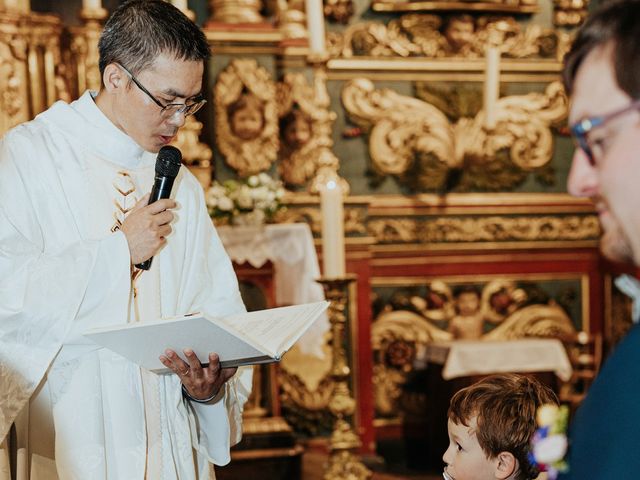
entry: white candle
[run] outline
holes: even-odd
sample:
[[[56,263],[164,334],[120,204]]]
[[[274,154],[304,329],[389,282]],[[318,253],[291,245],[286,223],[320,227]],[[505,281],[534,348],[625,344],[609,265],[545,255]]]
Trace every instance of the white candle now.
[[[17,455],[16,480],[28,480],[28,468],[27,455],[26,448],[19,448],[17,451]]]
[[[496,125],[496,106],[499,96],[500,55],[500,51],[497,47],[491,46],[486,49],[485,73],[484,94],[484,126],[488,129],[494,129]]]
[[[11,477],[9,461],[9,453],[8,446],[5,441],[4,443],[0,444],[0,480],[11,480]]]
[[[175,7],[184,12],[188,10],[188,1],[186,0],[171,0],[171,2]]]
[[[344,229],[344,220],[342,190],[336,180],[330,180],[324,187],[320,189],[320,196],[322,220],[322,241],[323,275],[326,278],[342,278],[345,274],[345,252]]]
[[[323,0],[305,0],[306,13],[307,19],[307,27],[309,38],[309,45],[310,53],[315,54],[325,54],[325,31],[323,7]]]
[[[102,8],[101,1],[102,0],[82,0],[82,3],[83,9],[88,10],[98,10]]]

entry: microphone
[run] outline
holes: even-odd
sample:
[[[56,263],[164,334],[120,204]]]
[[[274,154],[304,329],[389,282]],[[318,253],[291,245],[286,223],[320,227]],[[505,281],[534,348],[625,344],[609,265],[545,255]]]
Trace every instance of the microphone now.
[[[150,196],[148,204],[156,202],[157,200],[169,198],[173,184],[181,166],[182,155],[178,148],[171,146],[163,146],[160,150],[157,157],[155,167],[155,181]],[[142,263],[134,265],[139,269],[148,271],[151,266],[153,256]]]

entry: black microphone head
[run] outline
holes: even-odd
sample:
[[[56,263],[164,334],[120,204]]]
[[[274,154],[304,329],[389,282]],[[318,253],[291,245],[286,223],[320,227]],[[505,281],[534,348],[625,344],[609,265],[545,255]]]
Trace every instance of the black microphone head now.
[[[167,145],[161,148],[156,159],[155,169],[156,175],[166,177],[175,178],[177,175],[181,165],[182,156],[180,150],[175,147]]]

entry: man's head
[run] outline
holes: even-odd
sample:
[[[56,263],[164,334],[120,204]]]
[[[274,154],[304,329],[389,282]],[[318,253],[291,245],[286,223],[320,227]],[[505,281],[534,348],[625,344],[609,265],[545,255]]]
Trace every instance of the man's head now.
[[[640,105],[632,105],[640,96],[640,0],[622,0],[606,4],[589,18],[579,32],[571,50],[565,58],[564,79],[565,87],[571,98],[569,121],[577,146],[568,180],[568,191],[574,195],[591,198],[596,206],[603,230],[601,248],[605,256],[613,260],[640,263],[640,210],[636,207],[640,201],[639,178],[634,174],[640,168],[638,152],[640,148]]]
[[[471,386],[457,392],[451,400],[448,414],[449,446],[443,457],[447,473],[455,480],[532,479],[537,477],[538,472],[528,461],[529,444],[536,428],[535,418],[538,407],[547,403],[557,404],[557,398],[551,390],[530,377],[512,374],[501,374],[488,377]]]
[[[146,150],[155,152],[171,141],[187,116],[202,106],[201,88],[204,65],[210,54],[206,39],[202,31],[178,9],[164,0],[131,0],[118,7],[106,23],[99,42],[99,65],[102,81],[102,87],[96,99],[97,105],[114,124]]]

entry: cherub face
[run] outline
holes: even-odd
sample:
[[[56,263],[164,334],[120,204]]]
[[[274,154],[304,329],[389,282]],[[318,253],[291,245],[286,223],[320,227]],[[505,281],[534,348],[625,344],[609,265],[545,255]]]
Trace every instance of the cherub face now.
[[[296,118],[287,124],[283,132],[283,139],[290,147],[295,149],[299,148],[308,142],[311,137],[311,129],[308,121],[300,116],[296,116]]]
[[[479,297],[477,293],[471,292],[463,292],[458,295],[456,304],[459,314],[463,316],[468,316],[476,314],[478,312],[480,305]]]
[[[231,128],[233,133],[242,140],[251,140],[259,136],[264,126],[264,122],[263,113],[257,108],[253,108],[247,105],[235,111],[232,116],[231,121]]]
[[[473,40],[474,26],[473,22],[454,18],[450,22],[445,31],[445,36],[453,50],[458,51],[462,49],[465,45],[470,44]]]

